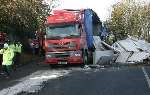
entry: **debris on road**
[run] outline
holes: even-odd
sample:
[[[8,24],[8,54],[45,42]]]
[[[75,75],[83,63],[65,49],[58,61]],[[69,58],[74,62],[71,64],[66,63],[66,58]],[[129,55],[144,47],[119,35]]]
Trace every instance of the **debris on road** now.
[[[102,65],[106,64],[110,64],[112,60],[113,60],[115,56],[113,48],[109,45],[103,41],[100,41],[102,40],[98,37],[100,36],[94,36],[94,40],[95,52],[93,54],[93,64],[98,64]]]
[[[112,47],[113,49],[118,51],[118,56],[115,62],[118,63],[120,63],[125,64],[123,63],[130,64],[141,63],[145,61],[145,60],[149,60],[150,54],[150,43],[149,43],[144,40],[139,40],[135,38],[131,37],[127,38],[128,39],[118,41],[113,44]]]
[[[121,40],[116,42],[111,46],[103,41],[101,41],[101,40],[98,36],[94,36],[94,45],[96,50],[95,51],[93,54],[93,64],[97,64],[102,65],[110,64],[116,62],[114,63],[125,64],[135,64],[142,63],[146,61],[147,61],[147,64],[150,59],[150,43],[149,43],[144,40],[140,40],[130,36],[126,39],[125,40]]]

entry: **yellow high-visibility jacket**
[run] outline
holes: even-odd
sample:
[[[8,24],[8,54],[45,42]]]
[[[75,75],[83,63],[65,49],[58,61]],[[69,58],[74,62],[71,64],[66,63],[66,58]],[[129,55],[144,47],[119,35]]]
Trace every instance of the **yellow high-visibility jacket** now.
[[[8,49],[2,49],[0,50],[0,54],[3,54],[3,60],[2,65],[12,65],[14,56],[14,51],[10,48],[6,48]]]
[[[16,48],[15,44],[10,44],[9,47],[15,52],[16,52]]]
[[[22,44],[16,44],[16,52],[21,53],[22,51]]]

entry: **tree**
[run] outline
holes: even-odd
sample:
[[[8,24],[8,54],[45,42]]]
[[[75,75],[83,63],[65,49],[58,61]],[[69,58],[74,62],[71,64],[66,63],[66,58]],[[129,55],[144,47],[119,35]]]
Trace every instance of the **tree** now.
[[[121,39],[125,37],[127,37],[127,35],[135,36],[141,38],[145,38],[146,40],[150,40],[150,33],[149,35],[150,27],[150,3],[146,3],[142,4],[139,3],[134,0],[123,0],[123,1],[118,3],[113,6],[113,10],[111,15],[111,19],[107,21],[109,23],[107,23],[110,29],[115,34],[116,38],[120,40]]]
[[[9,33],[16,34],[20,35],[25,33],[26,32],[31,32],[37,30],[39,28],[43,29],[45,21],[47,15],[49,15],[50,11],[50,6],[43,2],[45,1],[41,0],[0,0],[0,31],[3,31]],[[54,1],[55,0],[51,0],[50,2]]]

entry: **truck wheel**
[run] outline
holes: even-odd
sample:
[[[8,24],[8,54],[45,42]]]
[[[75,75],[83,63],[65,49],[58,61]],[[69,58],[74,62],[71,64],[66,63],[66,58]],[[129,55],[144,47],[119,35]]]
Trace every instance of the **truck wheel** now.
[[[49,65],[50,70],[51,69],[56,68],[56,65],[50,64]]]

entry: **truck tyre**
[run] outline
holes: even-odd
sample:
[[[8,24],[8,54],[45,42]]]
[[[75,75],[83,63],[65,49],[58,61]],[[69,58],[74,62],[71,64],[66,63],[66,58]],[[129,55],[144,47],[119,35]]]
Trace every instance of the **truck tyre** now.
[[[52,69],[56,68],[56,65],[50,64],[49,63],[49,68]]]

